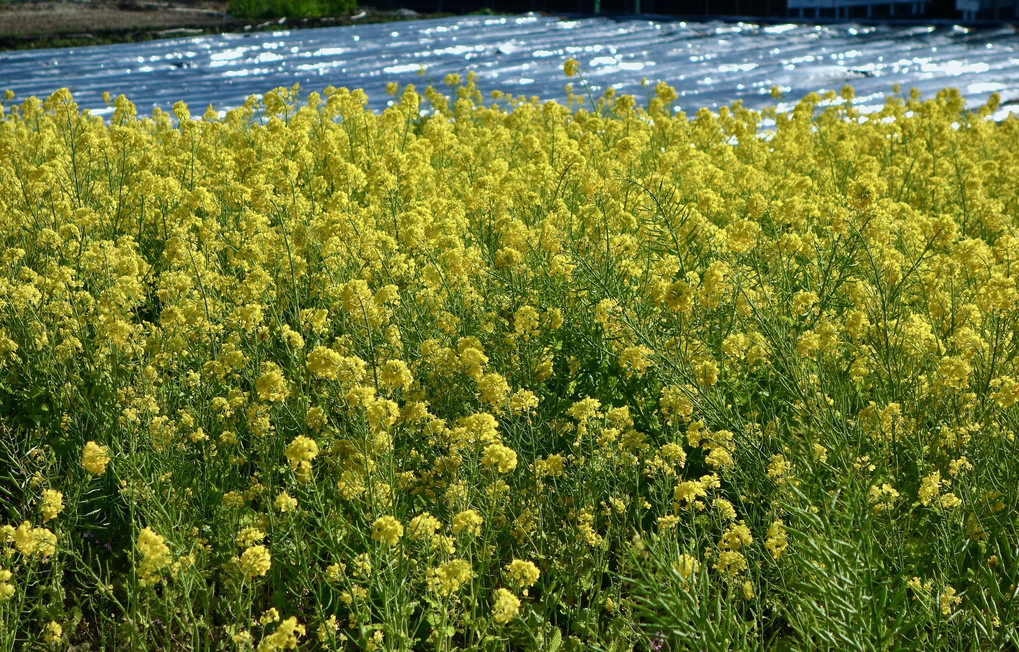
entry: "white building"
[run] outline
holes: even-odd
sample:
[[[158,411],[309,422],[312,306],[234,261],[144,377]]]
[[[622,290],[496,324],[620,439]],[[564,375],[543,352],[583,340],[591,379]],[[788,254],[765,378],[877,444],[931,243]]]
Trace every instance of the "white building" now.
[[[890,16],[923,16],[926,12],[926,6],[930,0],[788,0],[788,9],[797,10],[800,17],[805,17],[812,14],[806,13],[811,10],[814,17],[820,16],[822,12],[834,11],[834,17],[849,17],[850,9],[858,7],[865,7],[867,17],[872,17],[875,5],[887,7]],[[956,0],[962,2],[967,0]]]
[[[956,0],[956,10],[960,12],[964,21],[971,21],[979,19],[997,20],[1004,18],[1019,18],[1019,0]]]
[[[800,17],[819,17],[823,15],[845,18],[850,17],[850,11],[856,8],[866,8],[866,17],[873,17],[876,5],[887,8],[887,15],[894,17],[917,17],[925,15],[930,0],[787,0],[788,9]],[[1015,19],[1019,19],[1019,0],[956,0],[956,8],[962,21]],[[862,12],[854,12],[857,16]]]

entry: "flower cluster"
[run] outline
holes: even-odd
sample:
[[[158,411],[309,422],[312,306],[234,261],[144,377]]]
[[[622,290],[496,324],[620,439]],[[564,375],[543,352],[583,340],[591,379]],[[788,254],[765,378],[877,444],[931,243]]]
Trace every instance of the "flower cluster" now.
[[[140,532],[136,542],[136,547],[141,559],[138,565],[138,574],[142,582],[151,583],[157,581],[159,572],[171,563],[170,550],[163,537],[156,533],[151,528],[147,527]]]
[[[126,97],[111,98],[108,121],[80,110],[67,90],[0,106],[0,463],[6,524],[0,524],[0,610],[19,647],[69,644],[204,647],[231,640],[241,649],[448,649],[462,647],[643,649],[672,635],[671,649],[764,647],[776,636],[801,649],[839,638],[909,626],[888,644],[950,636],[950,646],[991,647],[1016,637],[1006,597],[1015,538],[1019,363],[1018,120],[992,121],[998,101],[967,111],[958,92],[892,94],[872,114],[859,111],[852,92],[817,94],[758,113],[741,105],[685,113],[674,87],[648,82],[644,100],[587,85],[579,61],[568,59],[562,71],[583,87],[565,103],[479,92],[474,75],[448,75],[445,88],[391,87],[391,107],[372,114],[362,91],[332,87],[298,100],[300,89],[276,89],[231,111],[192,117],[184,103],[142,118]],[[719,640],[682,639],[702,626],[708,613]]]

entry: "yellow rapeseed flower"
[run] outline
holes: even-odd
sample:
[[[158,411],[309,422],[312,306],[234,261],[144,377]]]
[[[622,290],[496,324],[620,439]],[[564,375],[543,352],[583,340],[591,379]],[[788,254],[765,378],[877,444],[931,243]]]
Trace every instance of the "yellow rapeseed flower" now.
[[[500,473],[508,473],[517,467],[517,455],[514,450],[501,444],[495,443],[485,447],[481,462],[483,466],[492,467],[496,467]]]
[[[519,615],[520,601],[513,593],[504,588],[498,588],[495,593],[493,608],[493,618],[496,623],[501,624],[506,624]]]
[[[3,602],[11,598],[15,595],[16,591],[15,587],[11,582],[13,575],[11,571],[1,568],[0,569],[0,602]]]
[[[954,608],[956,606],[962,602],[962,598],[957,596],[956,595],[956,589],[951,586],[946,586],[938,601],[942,615],[946,616],[950,615]]]
[[[537,581],[540,575],[540,571],[533,562],[526,560],[514,559],[511,563],[504,567],[509,581],[518,586],[529,587],[533,586]]]
[[[260,617],[258,623],[264,626],[274,622],[279,622],[280,618],[278,610],[274,607],[272,607],[264,612]]]
[[[335,380],[339,378],[343,370],[344,358],[338,353],[332,349],[322,346],[317,346],[308,354],[306,362],[309,369],[315,377],[330,380]]]
[[[930,504],[934,497],[938,495],[941,480],[939,471],[935,471],[923,478],[918,494],[921,503],[925,506]]]
[[[39,527],[33,527],[29,521],[25,521],[13,532],[13,538],[16,549],[24,556],[43,559],[49,557],[55,553],[57,539],[56,535],[47,528]]]
[[[404,529],[399,520],[392,516],[387,515],[379,518],[372,523],[372,538],[376,541],[383,541],[390,546],[395,546],[403,535]]]
[[[413,384],[414,380],[412,375],[406,363],[401,360],[389,360],[383,367],[379,376],[380,383],[386,387],[394,389],[399,388],[406,390]]]
[[[263,363],[262,373],[256,380],[256,389],[261,400],[269,402],[283,402],[289,395],[289,385],[279,366],[271,362]]]
[[[780,519],[776,519],[769,528],[766,535],[765,547],[772,555],[775,560],[778,560],[788,545],[784,524]]]
[[[483,519],[474,509],[469,509],[460,512],[453,517],[452,524],[452,530],[455,535],[459,535],[461,532],[469,536],[476,536],[480,535]]]
[[[411,519],[408,525],[408,533],[411,540],[418,540],[420,539],[431,540],[441,526],[441,522],[438,519],[427,512],[425,512]]]
[[[57,621],[50,621],[46,626],[44,639],[47,644],[52,645],[56,645],[61,642],[63,634],[62,626]]]
[[[246,548],[251,546],[264,540],[267,534],[262,530],[256,527],[245,527],[236,535],[235,542],[239,548]]]
[[[165,539],[147,526],[140,532],[136,542],[136,547],[141,557],[141,561],[138,565],[138,573],[141,580],[150,583],[156,580],[159,572],[171,564],[170,548],[165,544]]]
[[[469,562],[461,559],[455,559],[441,565],[433,570],[432,577],[430,581],[432,588],[442,595],[448,595],[456,591],[466,582],[473,578],[474,574]]]
[[[273,633],[266,636],[260,643],[256,652],[276,652],[280,650],[296,649],[300,643],[300,639],[304,637],[306,633],[305,625],[299,624],[296,617],[290,617],[281,622]]]
[[[244,577],[250,579],[261,576],[265,576],[268,572],[271,566],[271,556],[267,548],[261,545],[257,545],[247,549],[241,554],[239,558],[235,557],[239,570]]]
[[[720,543],[721,548],[726,550],[737,551],[744,547],[748,546],[753,540],[749,527],[742,521],[739,524],[733,525],[726,529],[722,536]]]
[[[100,475],[104,474],[107,464],[111,461],[107,453],[107,447],[98,445],[93,441],[88,441],[83,449],[81,465],[84,469],[90,473],[96,475]]]
[[[50,489],[45,489],[42,493],[40,504],[40,509],[43,519],[43,524],[55,518],[64,509],[62,492]]]
[[[297,435],[290,443],[287,447],[285,453],[290,465],[291,469],[297,470],[303,465],[310,465],[311,461],[318,455],[319,450],[316,441],[303,435]]]
[[[285,491],[278,494],[274,502],[274,506],[281,512],[285,513],[286,512],[292,511],[297,508],[298,504],[297,499],[293,498]]]

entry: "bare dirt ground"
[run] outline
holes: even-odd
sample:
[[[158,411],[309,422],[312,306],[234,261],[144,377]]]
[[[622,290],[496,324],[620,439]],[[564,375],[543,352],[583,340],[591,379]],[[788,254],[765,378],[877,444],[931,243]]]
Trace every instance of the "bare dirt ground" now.
[[[354,15],[311,19],[282,19],[267,21],[234,18],[227,15],[227,0],[162,1],[156,0],[110,0],[6,2],[0,0],[0,50],[45,47],[73,46],[138,41],[197,34],[275,28],[282,24],[292,27],[310,27],[386,21],[418,17],[417,13],[404,10],[392,11],[358,10]]]

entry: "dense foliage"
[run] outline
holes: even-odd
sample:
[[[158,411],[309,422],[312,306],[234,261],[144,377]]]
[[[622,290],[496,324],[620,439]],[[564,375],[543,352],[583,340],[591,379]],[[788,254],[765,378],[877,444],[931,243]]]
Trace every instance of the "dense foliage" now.
[[[349,14],[357,7],[356,0],[229,0],[228,9],[230,16],[237,18],[261,19],[270,18],[315,18],[329,16],[339,16]]]
[[[676,91],[659,83],[641,109],[630,96],[573,94],[570,106],[480,92],[451,74],[445,91],[390,88],[395,104],[378,115],[366,110],[363,92],[331,88],[297,103],[295,89],[278,89],[229,113],[193,119],[183,104],[140,120],[127,98],[117,97],[108,121],[79,110],[68,91],[3,107],[0,138],[0,649],[66,649],[67,644],[172,650],[391,649],[888,649],[1016,646],[1019,348],[1016,278],[1019,120],[988,120],[998,100],[969,113],[954,90],[930,99],[895,94],[878,114],[859,115],[850,90],[805,98],[788,111],[675,111]]]

